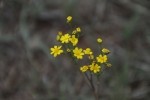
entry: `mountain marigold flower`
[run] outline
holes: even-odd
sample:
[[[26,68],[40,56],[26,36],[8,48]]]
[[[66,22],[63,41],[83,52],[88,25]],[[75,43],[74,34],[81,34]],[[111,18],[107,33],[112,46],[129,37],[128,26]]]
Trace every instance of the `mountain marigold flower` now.
[[[109,60],[107,54],[111,53],[110,52],[108,49],[104,48],[100,49],[100,54],[96,56],[95,55],[91,48],[87,48],[83,49],[84,48],[79,48],[77,45],[79,41],[80,34],[78,33],[82,32],[81,28],[78,26],[72,29],[72,27],[71,23],[73,18],[71,17],[73,16],[70,16],[66,17],[66,23],[70,25],[69,26],[71,29],[64,34],[62,32],[58,32],[56,39],[61,45],[59,46],[54,45],[54,47],[50,48],[50,54],[55,57],[64,53],[64,54],[68,54],[73,58],[74,58],[73,60],[78,63],[78,60],[82,60],[85,54],[85,60],[87,60],[92,64],[82,66],[80,67],[80,71],[83,73],[88,75],[87,78],[91,78],[89,81],[90,82],[95,82],[94,80],[90,80],[93,78],[91,76],[89,77],[89,74],[95,74],[94,76],[98,77],[100,76],[96,73],[100,73],[101,69],[101,68],[104,64],[106,67],[110,67],[112,66],[109,62]],[[96,40],[100,47],[101,47],[101,43],[104,41],[100,38],[96,38],[98,39]]]
[[[107,67],[111,67],[113,65],[109,63],[106,63],[106,64]]]
[[[94,59],[94,55],[91,54],[91,56],[90,54],[88,58],[90,59]]]
[[[97,41],[98,43],[102,43],[102,39],[100,38],[98,38]]]
[[[79,27],[77,27],[76,30],[77,32],[81,32],[81,28]]]
[[[68,34],[66,34],[62,36],[61,37],[60,39],[61,43],[69,43],[70,35]]]
[[[84,54],[81,48],[76,47],[73,51],[74,55],[77,59],[82,59]]]
[[[86,48],[84,51],[85,54],[89,54],[89,55],[93,54],[93,53],[90,48]]]
[[[62,52],[63,54],[63,50],[61,50],[61,47],[63,46],[55,46],[52,48],[50,48],[51,52],[51,55],[52,53],[54,57],[55,57],[61,54]]]
[[[82,67],[80,67],[80,71],[82,72],[86,72],[88,70],[88,66],[86,65]]]
[[[72,18],[72,16],[68,16],[67,19],[67,23],[71,22]]]
[[[67,49],[67,52],[71,52],[71,50],[69,49]]]
[[[58,34],[56,38],[57,41],[59,41],[61,37],[62,33],[63,32],[58,32]]]
[[[78,42],[78,38],[75,37],[75,35],[71,35],[73,36],[69,39],[73,45],[74,47]]]
[[[101,68],[98,64],[92,63],[90,66],[90,70],[94,72],[95,73],[96,73],[100,72],[100,68]]]
[[[97,62],[103,63],[107,62],[107,58],[108,60],[107,55],[102,55],[104,56],[100,55],[96,58],[97,60]]]
[[[73,29],[72,34],[76,34],[77,32],[78,31],[74,30]]]
[[[104,48],[103,47],[102,52],[105,54],[109,54],[110,52],[108,49]]]

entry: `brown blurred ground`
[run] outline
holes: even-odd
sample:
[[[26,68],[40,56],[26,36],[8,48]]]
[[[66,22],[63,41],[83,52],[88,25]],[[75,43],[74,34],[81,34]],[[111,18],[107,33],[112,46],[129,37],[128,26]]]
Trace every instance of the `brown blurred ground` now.
[[[67,56],[62,56],[55,60],[49,53],[49,48],[57,43],[55,38],[58,31],[67,31],[67,27],[65,21],[65,16],[72,15],[74,19],[74,24],[80,26],[84,35],[80,41],[80,46],[85,47],[92,47],[96,52],[97,46],[95,43],[95,39],[99,36],[103,37],[105,47],[109,48],[112,52],[110,57],[113,67],[105,71],[101,78],[100,91],[101,100],[150,100],[150,0],[0,0],[0,100],[94,100],[92,93],[79,71],[78,72],[79,66],[75,66],[71,60]]]

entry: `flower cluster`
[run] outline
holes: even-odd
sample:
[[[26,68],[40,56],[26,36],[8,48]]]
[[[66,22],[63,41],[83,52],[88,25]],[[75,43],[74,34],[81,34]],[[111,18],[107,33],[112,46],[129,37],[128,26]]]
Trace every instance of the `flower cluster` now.
[[[90,63],[87,65],[82,65],[84,66],[80,67],[80,71],[84,73],[86,72],[90,72],[95,74],[100,72],[103,65],[108,66],[106,67],[111,67],[111,65],[108,61],[108,57],[107,55],[111,52],[108,49],[104,48],[100,48],[100,52],[99,55],[95,56],[94,53],[91,48],[86,48],[84,49],[77,46],[80,33],[79,35],[80,32],[81,34],[81,28],[79,27],[77,27],[72,30],[66,33],[60,32],[58,32],[56,39],[60,44],[60,45],[55,46],[51,48],[50,49],[50,54],[54,56],[55,57],[64,53],[68,53],[74,58],[78,60],[82,60],[85,56],[86,57],[88,58]],[[72,19],[71,15],[66,18],[67,22],[66,20],[67,23],[71,23]],[[100,46],[102,42],[102,40],[103,39],[99,38],[98,37],[97,42]]]

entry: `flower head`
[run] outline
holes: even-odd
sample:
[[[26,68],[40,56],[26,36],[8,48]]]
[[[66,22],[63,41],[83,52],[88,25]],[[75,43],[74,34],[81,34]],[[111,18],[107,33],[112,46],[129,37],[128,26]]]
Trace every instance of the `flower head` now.
[[[97,41],[98,43],[102,43],[102,39],[100,38],[98,38]]]
[[[67,23],[71,22],[72,18],[72,16],[68,16],[67,19]]]
[[[77,32],[81,32],[81,28],[79,27],[77,27],[76,30]]]
[[[109,54],[110,52],[108,49],[104,48],[103,47],[102,52],[105,54]]]
[[[113,65],[109,63],[106,63],[106,64],[107,67],[111,67]]]
[[[62,33],[63,32],[58,32],[58,34],[56,38],[57,41],[59,41],[61,37]]]
[[[75,35],[71,35],[73,36],[69,39],[73,45],[74,47],[78,42],[78,38],[75,37]]]
[[[84,54],[82,49],[77,47],[73,50],[74,56],[78,59],[82,59]]]
[[[95,73],[96,73],[100,72],[100,68],[101,68],[98,64],[92,63],[90,66],[90,70],[94,72]]]
[[[71,52],[71,51],[68,47],[67,52]]]
[[[80,67],[80,71],[82,72],[86,72],[88,70],[88,66],[86,65],[82,66],[84,67]]]
[[[86,54],[92,55],[93,53],[90,48],[86,48],[84,51],[85,55]]]
[[[60,39],[61,43],[69,43],[70,35],[68,34],[66,34],[62,36],[61,37]]]
[[[63,54],[63,50],[61,50],[61,47],[63,46],[55,46],[52,48],[50,48],[51,52],[51,55],[52,53],[55,58],[56,56],[61,54],[62,52]]]
[[[93,56],[92,54],[87,57],[90,59],[94,59],[94,54]]]
[[[100,55],[96,58],[97,60],[97,62],[103,63],[107,62],[107,58],[108,60],[107,55],[102,55],[104,56]]]
[[[77,32],[78,31],[74,30],[73,29],[72,34],[76,34]]]

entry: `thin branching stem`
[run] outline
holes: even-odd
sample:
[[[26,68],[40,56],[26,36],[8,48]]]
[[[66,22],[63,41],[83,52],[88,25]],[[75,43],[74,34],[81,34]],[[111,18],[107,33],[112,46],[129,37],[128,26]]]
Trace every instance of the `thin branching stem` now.
[[[90,78],[86,72],[85,74],[84,74],[88,82],[90,88],[91,88],[95,98],[95,100],[99,100],[99,97],[97,92],[94,86],[93,81],[92,73],[90,73]]]

